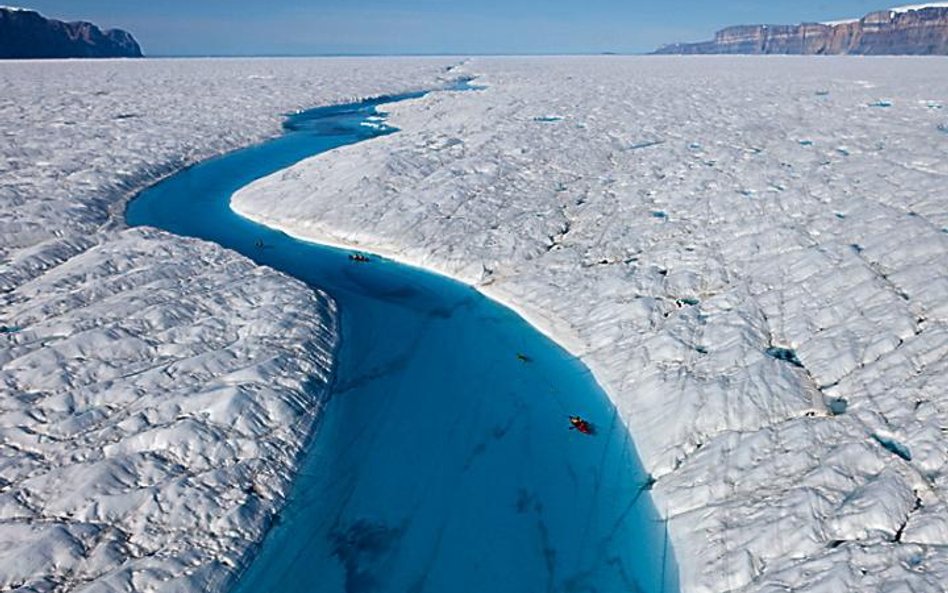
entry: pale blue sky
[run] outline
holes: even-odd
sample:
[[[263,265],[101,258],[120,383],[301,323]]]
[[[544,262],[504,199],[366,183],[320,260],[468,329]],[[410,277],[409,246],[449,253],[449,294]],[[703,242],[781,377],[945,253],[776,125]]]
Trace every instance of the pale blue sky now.
[[[642,53],[668,42],[707,39],[722,25],[752,23],[789,23],[858,17],[873,10],[890,7],[884,0],[574,0],[261,0],[255,3],[238,0],[21,0],[18,4],[64,20],[90,20],[103,26],[126,28],[135,34],[148,55],[263,55],[485,53]]]

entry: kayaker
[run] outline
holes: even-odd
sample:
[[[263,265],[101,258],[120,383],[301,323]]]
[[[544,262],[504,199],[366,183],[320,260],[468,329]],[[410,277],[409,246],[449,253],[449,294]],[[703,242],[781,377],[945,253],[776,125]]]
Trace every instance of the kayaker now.
[[[583,434],[590,435],[594,435],[594,428],[592,424],[579,416],[570,416],[569,420],[571,425],[569,429],[574,431],[574,429]]]

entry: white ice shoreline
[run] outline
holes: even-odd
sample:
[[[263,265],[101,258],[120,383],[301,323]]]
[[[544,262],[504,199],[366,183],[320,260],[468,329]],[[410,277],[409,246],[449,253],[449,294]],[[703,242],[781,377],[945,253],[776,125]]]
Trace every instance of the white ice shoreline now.
[[[556,59],[476,59],[465,68],[490,85],[485,94],[440,94],[387,107],[400,133],[318,156],[238,191],[231,206],[240,214],[300,238],[367,250],[460,279],[512,308],[584,360],[622,410],[647,469],[658,478],[654,493],[661,511],[667,509],[685,591],[943,591],[948,578],[946,485],[948,413],[948,212],[942,190],[947,170],[943,99],[948,93],[944,61],[824,59]],[[793,348],[803,367],[766,355],[769,347]],[[544,121],[546,113],[566,114],[559,122]]]

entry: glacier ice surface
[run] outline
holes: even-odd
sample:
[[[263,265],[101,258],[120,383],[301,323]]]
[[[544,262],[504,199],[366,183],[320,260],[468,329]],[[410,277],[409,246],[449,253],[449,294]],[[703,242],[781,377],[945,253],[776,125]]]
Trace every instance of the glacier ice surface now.
[[[724,57],[473,59],[462,69],[488,88],[477,94],[440,93],[386,108],[399,133],[317,156],[238,191],[231,205],[245,216],[301,237],[373,251],[460,278],[511,306],[582,358],[617,404],[655,483],[653,496],[667,515],[685,592],[943,592],[948,581],[948,274],[948,149],[938,112],[926,105],[948,97],[948,61],[916,58]],[[886,108],[869,107],[883,96]]]

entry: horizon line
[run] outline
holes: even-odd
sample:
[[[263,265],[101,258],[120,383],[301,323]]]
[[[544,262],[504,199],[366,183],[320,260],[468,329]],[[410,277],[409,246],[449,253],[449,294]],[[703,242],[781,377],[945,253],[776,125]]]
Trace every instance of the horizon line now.
[[[252,54],[220,53],[188,53],[146,54],[141,57],[145,59],[154,58],[306,58],[329,57],[482,57],[490,57],[549,56],[633,56],[650,55],[650,52],[628,52],[606,51],[572,52],[559,52],[552,51],[548,52],[395,52],[391,53],[379,52],[335,52],[313,53],[256,53]]]

